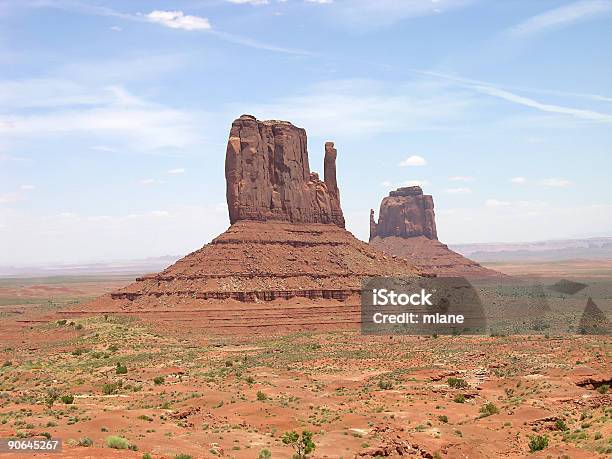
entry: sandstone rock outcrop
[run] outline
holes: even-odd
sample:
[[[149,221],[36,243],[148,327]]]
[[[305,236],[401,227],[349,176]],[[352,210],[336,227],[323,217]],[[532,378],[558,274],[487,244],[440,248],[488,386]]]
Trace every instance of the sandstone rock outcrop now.
[[[390,192],[388,197],[384,198],[380,207],[378,224],[374,219],[374,211],[371,209],[370,220],[370,241],[377,236],[382,237],[394,236],[401,237],[409,237],[424,236],[429,239],[437,240],[433,199],[431,195],[424,195],[422,189],[418,186],[412,186],[398,189]]]
[[[498,272],[488,269],[473,261],[453,251],[446,245],[438,241],[433,200],[432,195],[424,195],[422,189],[417,186],[401,188],[392,191],[381,202],[378,222],[376,222],[374,210],[370,210],[370,244],[374,247],[389,255],[406,260],[418,267],[424,274],[442,276],[482,277],[501,276]]]
[[[320,180],[318,174],[310,171],[305,130],[285,121],[259,121],[249,115],[243,115],[232,123],[226,154],[225,174],[227,183],[227,200],[231,224],[243,220],[269,221],[273,220],[297,223],[333,223],[341,227],[346,226],[340,205],[340,198],[336,178],[336,150],[332,142],[325,143],[324,180]]]
[[[200,249],[186,256],[160,273],[144,276],[132,284],[97,301],[89,307],[100,312],[119,308],[123,310],[162,310],[166,308],[210,308],[211,302],[234,300],[245,302],[269,301],[303,298],[311,300],[345,300],[353,295],[357,304],[363,278],[374,276],[401,276],[420,275],[419,270],[405,260],[395,260],[356,238],[345,229],[336,176],[336,150],[332,142],[325,143],[324,182],[309,170],[305,130],[284,121],[259,121],[248,115],[243,115],[232,124],[226,155],[227,196],[231,225],[228,230]],[[360,324],[353,310],[352,323]]]

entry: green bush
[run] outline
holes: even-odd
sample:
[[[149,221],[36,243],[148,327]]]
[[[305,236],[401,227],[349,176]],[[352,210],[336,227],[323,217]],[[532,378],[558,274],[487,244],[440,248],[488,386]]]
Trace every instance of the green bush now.
[[[261,391],[258,391],[256,396],[257,398],[257,400],[262,401],[266,400],[267,398],[266,394]]]
[[[555,423],[555,425],[558,430],[565,431],[570,430],[563,419],[557,419]]]
[[[127,374],[128,370],[127,367],[119,362],[117,362],[116,369],[116,374],[120,375],[121,374]]]
[[[106,438],[106,444],[109,448],[118,449],[127,449],[131,446],[127,439],[123,438],[123,437],[111,435]]]
[[[610,387],[608,384],[602,384],[596,389],[599,393],[604,394],[606,394],[608,391]]]
[[[379,380],[378,385],[378,387],[382,390],[389,390],[393,388],[393,383],[387,380]]]
[[[495,414],[499,413],[499,409],[496,406],[496,405],[491,402],[489,402],[484,405],[480,408],[481,417],[486,417]]]
[[[285,432],[282,437],[282,443],[290,446],[295,450],[295,459],[305,459],[310,452],[314,451],[316,446],[312,439],[313,434],[309,431],[303,431],[300,436],[295,430],[290,432]]]
[[[464,403],[466,399],[464,395],[462,394],[456,394],[454,398],[454,402],[459,403]]]
[[[150,453],[145,453],[142,455],[142,459],[152,459],[152,457]]]
[[[102,390],[104,395],[109,395],[117,393],[118,389],[122,387],[122,383],[120,382],[115,382],[113,383],[105,383],[103,386]]]
[[[93,445],[93,440],[92,440],[88,437],[83,437],[78,440],[78,446],[87,447],[89,447]]]
[[[258,459],[270,459],[272,456],[271,452],[267,449],[264,449],[259,452]]]
[[[449,377],[447,380],[449,387],[459,389],[464,389],[469,387],[469,385],[465,380],[461,378]]]
[[[444,423],[448,423],[448,417],[446,415],[442,415],[438,416],[438,418],[439,421]]]
[[[164,383],[165,379],[163,376],[156,376],[153,380],[154,384],[156,385],[160,385]]]
[[[72,404],[74,401],[74,396],[72,395],[65,395],[61,396],[61,401],[65,404]]]
[[[536,452],[545,449],[548,445],[548,437],[544,435],[540,436],[540,435],[536,436],[530,436],[529,439],[530,437],[529,447],[531,452]]]

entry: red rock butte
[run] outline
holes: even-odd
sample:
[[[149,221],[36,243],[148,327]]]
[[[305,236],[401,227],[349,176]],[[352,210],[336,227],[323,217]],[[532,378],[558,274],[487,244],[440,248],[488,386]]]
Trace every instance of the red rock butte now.
[[[432,275],[454,277],[458,276],[470,278],[500,276],[498,272],[489,269],[453,251],[446,245],[438,241],[433,199],[431,195],[424,195],[422,189],[416,185],[397,189],[384,198],[381,203],[378,222],[375,221],[374,210],[370,210],[370,245],[391,256],[408,260],[417,267],[425,274]]]
[[[230,309],[238,303],[306,298],[308,302],[351,299],[353,306],[357,306],[363,278],[373,276],[399,276],[420,275],[420,271],[407,261],[393,259],[358,239],[345,229],[336,176],[336,150],[331,142],[325,143],[324,181],[309,169],[306,131],[285,121],[259,121],[249,115],[244,115],[233,122],[226,152],[225,172],[227,183],[227,200],[231,225],[229,229],[198,250],[186,256],[160,273],[143,276],[121,290],[102,297],[87,305],[92,310],[156,311],[201,310],[197,315],[201,320],[211,309],[211,304],[224,304]],[[358,309],[334,310],[332,320],[358,324]],[[299,311],[302,316],[320,321],[321,311]],[[251,306],[249,310],[255,313],[259,309]]]

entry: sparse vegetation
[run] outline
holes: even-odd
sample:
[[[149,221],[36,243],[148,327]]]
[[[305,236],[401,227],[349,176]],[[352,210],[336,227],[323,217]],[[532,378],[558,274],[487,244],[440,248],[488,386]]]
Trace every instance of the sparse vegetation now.
[[[544,449],[548,446],[548,437],[544,435],[535,435],[537,436],[532,436],[530,437],[529,446],[531,453],[535,452],[540,451]]]
[[[465,403],[466,398],[465,397],[463,394],[456,394],[453,399],[455,403]]]
[[[459,389],[464,389],[469,387],[469,385],[464,379],[460,378],[453,377],[449,377],[447,380],[447,384],[452,388]]]
[[[493,415],[499,413],[499,410],[496,405],[491,402],[488,402],[482,406],[480,410],[481,416],[481,417],[485,417]]]
[[[111,435],[106,438],[106,443],[107,447],[114,449],[127,449],[131,446],[128,440],[124,438],[119,436]]]
[[[267,398],[266,394],[261,391],[258,391],[256,395],[257,400],[259,401],[263,401],[267,399]]]
[[[123,364],[119,362],[117,362],[116,367],[116,374],[120,375],[129,373],[127,367]]]
[[[62,395],[61,398],[62,403],[67,404],[73,404],[74,400],[74,396],[72,395]]]
[[[89,447],[93,445],[93,440],[92,440],[88,437],[84,437],[79,439],[77,445],[80,446],[85,447]]]
[[[283,444],[291,446],[295,452],[294,458],[299,459],[305,459],[309,454],[315,450],[316,446],[312,439],[313,435],[311,431],[303,431],[301,435],[294,431],[283,433],[282,440]]]
[[[153,380],[154,384],[156,385],[160,385],[164,384],[165,378],[162,376],[156,376]]]

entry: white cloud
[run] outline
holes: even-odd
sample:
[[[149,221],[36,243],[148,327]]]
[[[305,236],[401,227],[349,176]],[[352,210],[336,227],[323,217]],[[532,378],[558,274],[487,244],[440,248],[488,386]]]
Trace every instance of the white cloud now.
[[[185,173],[185,169],[183,168],[175,168],[167,171],[168,174],[174,175],[181,174]]]
[[[575,108],[543,103],[527,97],[521,96],[505,90],[490,86],[480,85],[473,85],[472,88],[479,92],[495,97],[500,98],[513,103],[525,106],[546,112],[562,114],[585,120],[593,121],[612,124],[612,114],[603,113],[590,110]]]
[[[260,5],[264,5],[269,3],[269,1],[267,0],[225,0],[231,3],[238,4],[243,4]]]
[[[142,185],[148,186],[149,185],[157,185],[164,184],[165,182],[159,179],[147,178],[148,179],[143,179],[139,180],[139,183]]]
[[[457,188],[449,188],[444,190],[445,193],[452,194],[469,194],[473,191],[469,188],[465,187],[459,187]]]
[[[549,10],[531,17],[510,29],[510,35],[516,37],[522,37],[538,33],[571,25],[581,20],[603,16],[612,10],[612,1],[606,0],[587,0],[585,1],[578,1]]]
[[[558,188],[562,188],[570,186],[574,183],[567,179],[556,177],[552,177],[554,178],[550,178],[544,179],[539,182],[542,186]]]
[[[383,187],[384,187],[388,188],[393,186],[393,183],[389,181],[384,181],[379,184]]]
[[[151,215],[155,217],[167,217],[171,214],[167,211],[161,210],[156,210],[151,212]]]
[[[13,203],[19,201],[21,198],[20,194],[15,192],[8,192],[6,193],[0,193],[0,204],[4,204]]]
[[[512,177],[514,178],[510,179],[510,182],[514,184],[525,184],[527,181],[526,177],[518,176],[516,177]]]
[[[36,186],[28,184],[24,184],[20,186],[20,189],[26,191],[32,190],[36,189]]]
[[[121,27],[117,26],[113,26],[110,28],[112,31],[116,31],[119,32],[123,30]]]
[[[423,166],[427,164],[427,161],[421,156],[417,155],[413,155],[403,160],[399,163],[399,166],[403,167],[412,166]]]
[[[474,177],[470,176],[453,176],[449,178],[449,180],[454,181],[465,182],[469,182],[474,181]]]
[[[208,19],[203,17],[189,15],[185,15],[182,11],[168,11],[154,10],[146,15],[146,17],[150,22],[159,24],[171,28],[191,31],[196,30],[207,30],[212,29]]]
[[[308,3],[323,4],[329,4],[333,3],[333,0],[304,0]]]
[[[426,180],[409,180],[402,183],[401,186],[418,186],[422,187],[427,185],[430,183]]]

